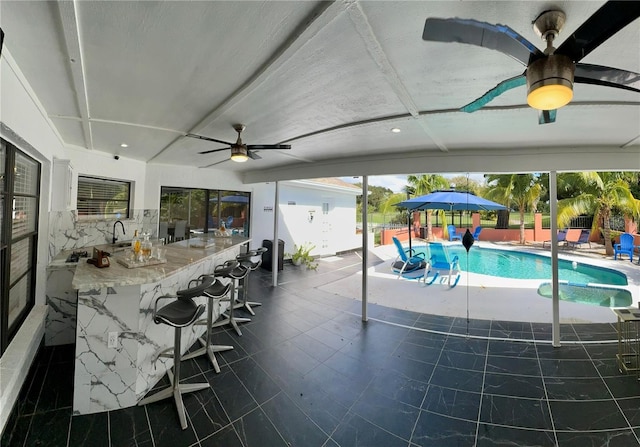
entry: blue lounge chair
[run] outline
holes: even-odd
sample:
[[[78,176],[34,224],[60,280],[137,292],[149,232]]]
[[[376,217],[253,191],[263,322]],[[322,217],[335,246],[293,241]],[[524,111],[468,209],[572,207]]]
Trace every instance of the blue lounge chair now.
[[[618,253],[619,255],[625,254],[629,255],[631,263],[633,260],[633,252],[636,247],[634,244],[634,236],[629,233],[624,233],[620,235],[620,243],[614,245],[614,260],[617,260]],[[637,247],[640,248],[640,246]]]
[[[398,251],[398,255],[392,264],[392,268],[393,272],[398,274],[397,278],[404,277],[413,279],[422,277],[420,276],[411,275],[407,276],[410,273],[415,273],[425,269],[426,267],[426,262],[424,253],[418,253],[414,255],[415,251],[413,248],[409,250],[404,248],[399,240],[395,236],[392,239]]]
[[[475,241],[479,241],[479,236],[482,230],[482,228],[481,226],[477,226],[474,230],[474,231],[472,235],[473,236]]]
[[[459,240],[462,241],[462,235],[458,234],[457,234],[455,225],[449,225],[447,226],[447,230],[449,237],[449,241]]]
[[[566,238],[568,231],[568,229],[563,229],[558,231],[557,240],[558,244],[559,243],[564,241],[566,246]],[[552,240],[545,240],[547,241],[543,241],[543,249],[545,246],[545,244],[549,243],[550,245],[551,241]]]
[[[448,273],[448,278],[447,282],[450,288],[452,288],[456,286],[460,278],[459,263],[459,259],[457,255],[450,259],[446,248],[440,243],[430,243],[429,245],[430,257],[423,278],[425,282],[425,285],[432,285],[440,275],[441,271]],[[435,273],[432,279],[427,283],[428,274],[434,270]],[[444,277],[440,281],[442,284]]]
[[[581,245],[584,244],[588,244],[591,249],[590,239],[589,241],[590,235],[590,230],[586,229],[582,229],[579,237],[578,240],[574,241],[566,240],[565,244],[571,248],[576,248]]]

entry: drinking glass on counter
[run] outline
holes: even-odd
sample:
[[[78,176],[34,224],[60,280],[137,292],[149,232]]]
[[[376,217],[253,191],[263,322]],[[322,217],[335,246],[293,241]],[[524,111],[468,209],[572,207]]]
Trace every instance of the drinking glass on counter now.
[[[141,244],[141,251],[142,259],[143,261],[147,261],[151,258],[152,248],[152,243],[149,238],[150,238],[150,234],[148,233],[143,233],[144,239]]]

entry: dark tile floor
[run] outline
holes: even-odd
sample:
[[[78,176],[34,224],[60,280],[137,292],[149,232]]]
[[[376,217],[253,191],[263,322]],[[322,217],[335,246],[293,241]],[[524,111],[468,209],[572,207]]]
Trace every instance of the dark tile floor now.
[[[367,324],[360,321],[361,302],[324,293],[315,287],[350,275],[361,269],[358,255],[350,254],[335,262],[321,262],[318,272],[308,272],[288,265],[280,275],[281,287],[269,288],[270,272],[255,272],[250,279],[254,298],[264,302],[251,322],[242,325],[243,337],[222,329],[215,335],[218,343],[235,345],[235,349],[219,355],[222,371],[217,375],[203,358],[185,362],[183,377],[192,382],[208,380],[212,388],[184,396],[190,427],[181,431],[172,400],[107,413],[72,417],[73,350],[68,346],[41,349],[2,438],[1,446],[140,446],[249,446],[346,447],[369,446],[595,446],[624,447],[640,445],[640,384],[632,377],[619,374],[615,362],[616,344],[593,341],[616,338],[613,325],[562,325],[563,348],[550,346],[550,325],[472,320],[421,314],[371,305]]]

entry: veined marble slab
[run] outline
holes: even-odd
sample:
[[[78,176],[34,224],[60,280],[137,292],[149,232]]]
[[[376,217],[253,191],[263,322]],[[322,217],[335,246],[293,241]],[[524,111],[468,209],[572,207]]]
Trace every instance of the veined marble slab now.
[[[110,267],[101,269],[82,262],[78,266],[72,283],[78,290],[78,299],[73,414],[87,414],[134,406],[156,384],[173,364],[173,359],[157,359],[159,353],[173,346],[174,330],[171,326],[155,324],[152,319],[154,304],[159,297],[187,288],[189,281],[202,275],[213,272],[215,266],[235,257],[239,253],[241,245],[248,242],[248,238],[238,236],[230,243],[210,249],[194,249],[175,244],[167,245],[167,265],[128,269],[113,262]],[[186,351],[206,330],[206,326],[199,325],[182,329],[182,352]],[[118,332],[118,348],[108,348],[109,332]],[[228,303],[215,303],[214,318],[227,309]],[[207,303],[206,296],[194,299],[199,303]]]
[[[72,279],[75,273],[76,266],[72,264],[58,265],[52,268],[47,267],[46,301],[48,306],[45,327],[45,345],[50,346],[74,343],[76,334],[77,292],[71,288]]]

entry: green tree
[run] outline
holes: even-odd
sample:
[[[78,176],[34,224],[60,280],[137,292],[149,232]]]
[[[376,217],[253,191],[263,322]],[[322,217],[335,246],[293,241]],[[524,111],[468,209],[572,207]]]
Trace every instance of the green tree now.
[[[370,212],[377,212],[381,211],[380,207],[388,198],[393,195],[393,191],[390,189],[385,187],[368,185],[368,190],[369,194],[368,197],[368,208]],[[362,196],[357,196],[357,204],[358,210],[361,210],[362,200]],[[362,188],[362,182],[354,184]]]
[[[560,174],[564,182],[572,184],[581,192],[574,197],[558,200],[558,226],[563,227],[569,224],[572,218],[585,214],[590,214],[594,216],[592,228],[593,233],[602,228],[606,255],[613,255],[613,247],[611,241],[610,217],[613,209],[618,209],[626,215],[636,218],[640,217],[640,203],[633,195],[623,173],[617,172],[590,172],[581,172]]]
[[[485,198],[495,201],[511,208],[517,208],[520,216],[520,244],[525,244],[525,221],[524,217],[527,210],[531,211],[535,211],[543,190],[537,175],[533,174],[489,174],[485,176],[489,187],[486,192]]]
[[[406,180],[409,184],[406,188],[416,196],[420,196],[425,195],[440,189],[448,189],[450,184],[448,180],[442,176],[437,174],[423,174],[419,175],[409,175]],[[433,210],[426,210],[427,240],[433,240],[432,229],[432,223],[431,219]],[[443,217],[443,226],[445,221],[444,211],[440,210]]]
[[[458,175],[453,177],[448,178],[449,184],[457,191],[468,191],[473,193],[480,196],[481,188],[481,184],[476,180],[469,178],[465,175]]]

